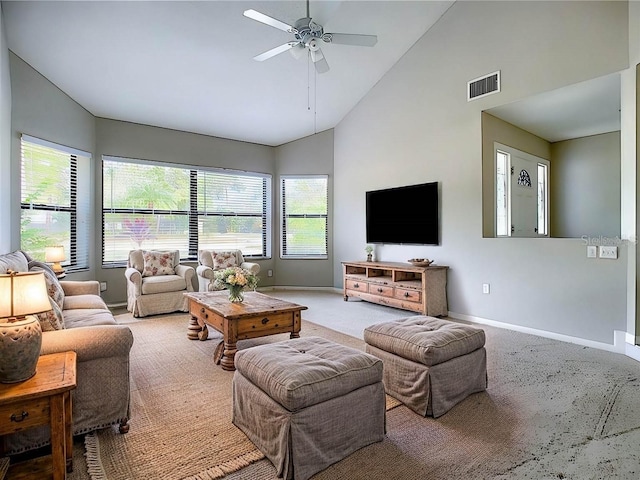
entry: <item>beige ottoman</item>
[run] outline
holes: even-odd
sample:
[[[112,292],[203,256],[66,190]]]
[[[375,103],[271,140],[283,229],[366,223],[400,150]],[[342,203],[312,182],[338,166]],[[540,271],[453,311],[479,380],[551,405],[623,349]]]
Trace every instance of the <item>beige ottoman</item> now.
[[[237,352],[235,359],[236,370],[233,379],[233,421],[276,467],[278,476],[287,479],[305,480],[364,446],[382,440],[385,432],[385,395],[382,380],[383,363],[377,358],[360,351],[334,343],[319,337],[307,337],[258,346]]]
[[[445,413],[472,393],[486,390],[487,385],[485,339],[485,334],[483,329],[426,316],[415,316],[404,319],[377,324],[367,327],[364,332],[367,352],[381,359],[384,364],[383,380],[386,393],[396,398],[420,415],[438,417]]]

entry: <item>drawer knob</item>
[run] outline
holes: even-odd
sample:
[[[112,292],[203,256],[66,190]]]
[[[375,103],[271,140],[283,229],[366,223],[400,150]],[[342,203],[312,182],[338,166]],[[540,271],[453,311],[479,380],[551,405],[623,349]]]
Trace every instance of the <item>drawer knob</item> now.
[[[405,297],[409,297],[410,296],[409,292],[405,292],[404,295]]]
[[[380,294],[381,292],[382,294],[383,290],[382,288],[378,288],[377,290]]]
[[[355,283],[354,286],[354,288],[359,288],[359,284],[357,283]]]
[[[201,308],[201,314],[204,314],[205,312],[205,308]]]
[[[23,410],[19,417],[15,413],[11,415],[10,420],[13,422],[21,422],[28,416],[28,412],[24,411]]]
[[[269,322],[269,319],[265,317],[265,319],[264,317],[261,321],[261,322],[264,326],[265,325]]]

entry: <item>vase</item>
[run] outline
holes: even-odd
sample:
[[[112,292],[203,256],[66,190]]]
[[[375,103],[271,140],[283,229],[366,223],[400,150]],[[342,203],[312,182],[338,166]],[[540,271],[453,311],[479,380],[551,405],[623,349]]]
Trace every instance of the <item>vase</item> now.
[[[228,288],[229,294],[229,301],[233,303],[242,303],[244,299],[243,294],[243,287],[237,286],[231,286]]]
[[[0,383],[14,383],[21,382],[34,376],[41,349],[42,337],[41,327],[37,318],[31,314],[20,320],[9,323],[0,323],[0,351],[2,355],[2,362],[0,366]]]

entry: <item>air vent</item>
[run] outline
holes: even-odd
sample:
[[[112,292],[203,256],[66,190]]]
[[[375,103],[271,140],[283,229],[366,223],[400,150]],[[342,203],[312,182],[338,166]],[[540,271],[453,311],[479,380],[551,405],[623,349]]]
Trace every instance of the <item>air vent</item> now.
[[[495,93],[500,92],[500,71],[498,71],[475,79],[468,82],[467,93],[467,100],[470,101]]]

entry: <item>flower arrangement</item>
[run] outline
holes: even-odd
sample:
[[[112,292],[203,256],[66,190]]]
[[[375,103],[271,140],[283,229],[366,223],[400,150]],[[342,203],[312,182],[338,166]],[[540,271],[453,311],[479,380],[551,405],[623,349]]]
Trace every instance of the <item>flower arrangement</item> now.
[[[244,300],[242,291],[245,289],[255,289],[258,282],[258,277],[249,271],[240,267],[235,266],[214,272],[215,278],[214,287],[221,289],[229,289],[229,300],[234,303],[239,303]]]

